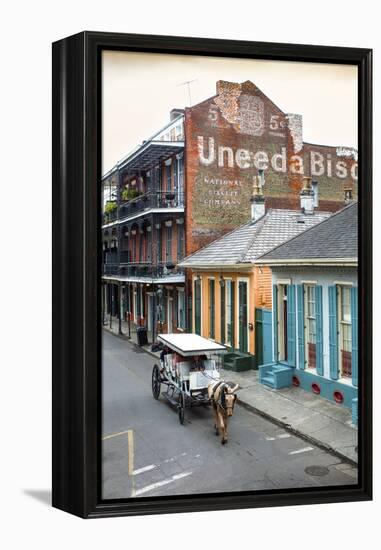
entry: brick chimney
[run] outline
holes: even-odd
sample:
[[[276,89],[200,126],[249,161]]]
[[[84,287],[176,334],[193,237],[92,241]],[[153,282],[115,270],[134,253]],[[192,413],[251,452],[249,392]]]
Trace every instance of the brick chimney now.
[[[314,214],[314,192],[312,188],[311,181],[311,177],[303,177],[303,187],[300,193],[300,203],[302,212],[306,214]]]
[[[251,220],[256,221],[262,217],[265,213],[265,198],[263,194],[262,187],[264,183],[263,171],[261,171],[261,175],[253,177],[253,192],[252,196],[250,200],[251,204]]]
[[[353,201],[353,192],[352,188],[348,187],[347,187],[345,188],[344,189],[344,202],[346,205],[352,203]]]

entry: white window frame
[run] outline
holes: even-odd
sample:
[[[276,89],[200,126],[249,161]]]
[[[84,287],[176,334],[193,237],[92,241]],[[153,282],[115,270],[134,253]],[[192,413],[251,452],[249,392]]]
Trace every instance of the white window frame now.
[[[277,313],[278,317],[277,321],[278,339],[278,355],[279,361],[286,361],[287,352],[287,343],[285,340],[284,335],[285,331],[283,309],[283,305],[285,293],[283,292],[289,283],[281,282],[277,281]],[[282,315],[279,314],[282,312]]]
[[[343,326],[349,327],[350,341],[350,352],[352,357],[352,336],[351,332],[352,328],[351,300],[351,291],[352,283],[340,283],[336,285],[337,291],[337,312],[338,334],[338,362],[339,378],[340,382],[344,382],[352,384],[352,370],[351,372],[351,376],[343,376],[342,357],[341,350],[343,349],[342,345],[344,336],[343,331]],[[349,308],[350,322],[342,320],[342,293],[343,289],[349,290]]]
[[[315,342],[310,342],[316,344],[317,333],[316,314],[316,284],[311,282],[303,282],[304,306],[304,343],[305,341],[304,350],[305,355],[304,357],[306,369],[316,374],[316,364],[314,368],[310,366],[308,361],[309,357],[308,352],[308,348],[310,329],[310,322],[313,321],[315,322]],[[308,315],[309,310],[309,306],[308,291],[309,287],[314,289],[314,317]]]

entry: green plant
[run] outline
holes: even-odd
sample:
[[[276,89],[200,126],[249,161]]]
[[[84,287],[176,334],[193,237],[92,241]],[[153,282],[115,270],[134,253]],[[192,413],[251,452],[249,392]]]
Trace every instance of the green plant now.
[[[139,191],[135,189],[131,189],[130,192],[130,198],[133,199],[139,196],[140,195]]]
[[[105,206],[105,214],[110,214],[116,210],[117,206],[117,205],[116,201],[107,201],[106,205]]]
[[[138,190],[131,188],[133,189],[124,189],[122,192],[121,196],[122,200],[127,201],[135,198],[139,196],[140,194],[138,191]]]

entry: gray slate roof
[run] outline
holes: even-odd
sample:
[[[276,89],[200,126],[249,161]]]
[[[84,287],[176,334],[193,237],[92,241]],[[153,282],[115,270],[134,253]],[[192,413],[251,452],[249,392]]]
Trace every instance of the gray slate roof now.
[[[313,260],[322,259],[357,259],[358,253],[358,205],[355,203],[346,207],[314,227],[272,250],[261,257],[260,260],[286,260],[309,259]]]
[[[183,260],[179,265],[184,267],[211,266],[215,265],[230,266],[243,263],[252,263],[259,257],[298,234],[324,220],[332,214],[325,212],[315,212],[309,215],[302,214],[300,210],[271,209],[255,222],[251,221],[245,224],[211,243]]]

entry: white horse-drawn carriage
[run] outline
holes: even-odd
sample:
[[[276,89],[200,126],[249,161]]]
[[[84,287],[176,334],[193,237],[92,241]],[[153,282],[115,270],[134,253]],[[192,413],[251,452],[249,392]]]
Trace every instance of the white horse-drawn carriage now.
[[[158,399],[161,394],[173,405],[177,407],[180,423],[184,424],[185,408],[200,405],[208,405],[212,402],[207,390],[211,383],[220,381],[221,354],[227,351],[227,347],[195,334],[180,333],[176,334],[158,334],[158,340],[161,345],[160,366],[155,363],[152,373],[152,391],[154,399]],[[166,386],[166,391],[161,393],[162,385]]]

